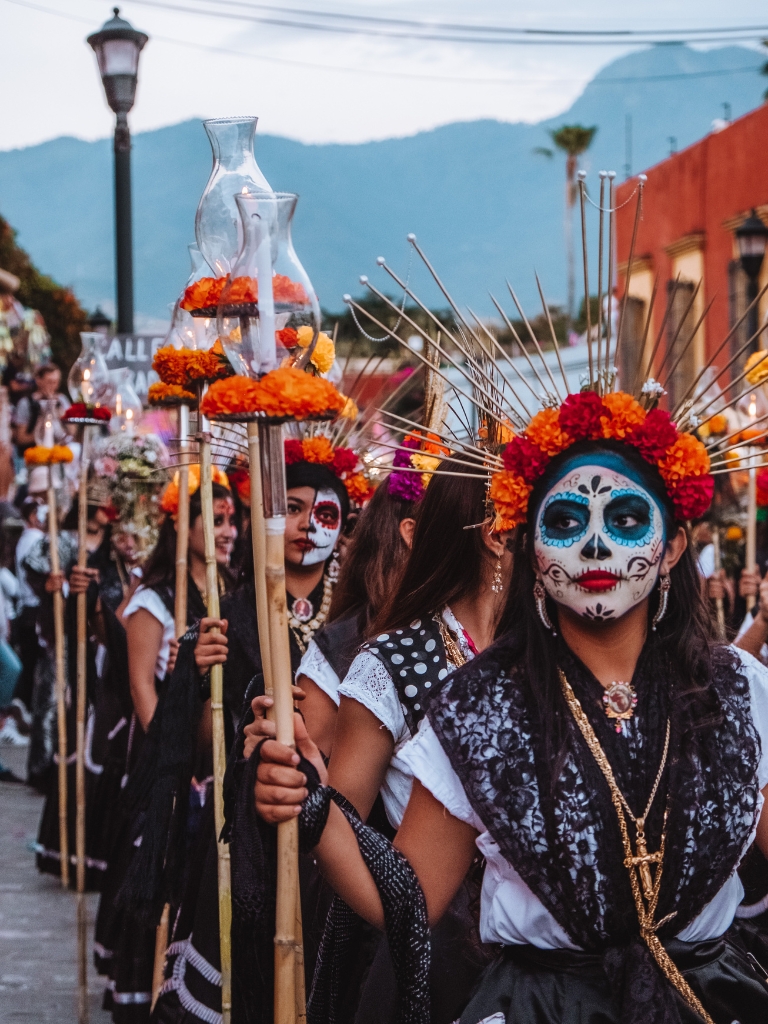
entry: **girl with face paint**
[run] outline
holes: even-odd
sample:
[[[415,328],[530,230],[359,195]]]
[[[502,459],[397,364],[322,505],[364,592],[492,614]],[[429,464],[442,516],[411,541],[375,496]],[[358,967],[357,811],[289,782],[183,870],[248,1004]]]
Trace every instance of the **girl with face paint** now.
[[[328,774],[329,784],[345,796],[366,821],[380,792],[391,831],[400,827],[413,783],[413,774],[400,755],[423,718],[433,688],[437,689],[452,669],[466,662],[491,643],[500,627],[509,587],[513,559],[503,538],[493,533],[487,520],[485,481],[462,473],[462,459],[445,462],[458,476],[434,476],[417,511],[411,551],[400,580],[370,625],[369,637],[334,695],[339,704]],[[454,1021],[475,981],[483,957],[468,938],[473,925],[466,911],[466,893],[435,934],[435,969],[432,982],[433,1021]],[[377,1020],[395,1019],[395,983],[387,949],[381,947],[360,997],[359,1020],[367,1020],[376,1007]],[[284,794],[263,762],[256,791],[257,810],[268,821],[276,821],[284,812]],[[267,733],[248,729],[251,746]]]
[[[599,1024],[666,1024],[670,1021],[756,1022],[768,1016],[768,989],[747,959],[725,936],[744,891],[734,869],[753,840],[768,853],[768,675],[749,655],[715,644],[686,533],[658,470],[629,446],[611,440],[577,442],[552,459],[530,489],[526,524],[517,530],[508,635],[456,672],[432,699],[418,733],[396,756],[415,781],[391,854],[323,787],[325,768],[297,719],[299,756],[275,743],[263,744],[256,805],[275,822],[301,813],[303,835],[333,887],[358,914],[403,941],[398,981],[417,1021],[430,1020],[420,958],[429,924],[443,917],[478,848],[486,860],[481,903],[481,936],[504,949],[459,1017],[462,1024],[551,1024],[567,1019]],[[416,897],[392,899],[393,877],[401,894],[418,881]]]

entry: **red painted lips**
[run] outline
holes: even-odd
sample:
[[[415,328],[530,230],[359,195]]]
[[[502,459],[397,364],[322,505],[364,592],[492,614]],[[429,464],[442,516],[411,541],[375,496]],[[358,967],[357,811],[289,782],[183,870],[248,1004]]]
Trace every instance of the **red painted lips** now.
[[[595,570],[584,573],[573,581],[583,589],[592,592],[601,592],[608,591],[615,588],[621,581],[621,577],[606,571]]]

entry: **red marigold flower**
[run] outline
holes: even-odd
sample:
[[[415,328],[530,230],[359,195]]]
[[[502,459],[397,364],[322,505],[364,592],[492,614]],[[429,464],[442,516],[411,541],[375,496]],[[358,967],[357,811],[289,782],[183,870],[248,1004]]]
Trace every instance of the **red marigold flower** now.
[[[626,436],[626,442],[636,447],[645,460],[653,463],[662,458],[669,447],[674,444],[678,436],[678,431],[668,412],[658,409],[652,409],[647,415],[644,422]]]
[[[284,444],[285,464],[290,465],[304,461],[304,456],[302,443],[298,440],[294,439],[287,439]]]
[[[699,518],[705,514],[711,504],[714,493],[714,479],[710,474],[682,479],[670,492],[676,515],[680,520],[686,520]]]
[[[592,391],[585,391],[577,394],[568,395],[559,411],[559,423],[562,430],[566,432],[573,441],[584,439],[596,439],[602,437],[603,432],[601,417],[610,417],[610,410],[606,407],[598,394]]]
[[[331,468],[335,475],[340,476],[346,472],[353,473],[358,462],[358,456],[353,450],[347,447],[339,447],[335,450],[333,462]]]
[[[549,461],[549,457],[535,444],[523,436],[517,436],[505,446],[502,456],[505,469],[524,479],[529,484],[534,482],[543,472]]]

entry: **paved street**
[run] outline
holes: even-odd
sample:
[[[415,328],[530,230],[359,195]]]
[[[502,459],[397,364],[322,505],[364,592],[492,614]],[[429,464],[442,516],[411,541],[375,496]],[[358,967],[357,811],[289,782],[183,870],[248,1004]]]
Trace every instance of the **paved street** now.
[[[0,1023],[5,1024],[77,1024],[76,895],[63,891],[54,877],[38,874],[30,845],[35,841],[43,799],[24,785],[0,783],[0,975]],[[88,899],[90,1024],[107,1024],[112,1018],[100,1009],[103,985],[90,960],[92,928],[97,906],[97,895],[89,895]],[[18,775],[24,777],[27,748],[15,748],[3,745],[0,749],[0,759]]]

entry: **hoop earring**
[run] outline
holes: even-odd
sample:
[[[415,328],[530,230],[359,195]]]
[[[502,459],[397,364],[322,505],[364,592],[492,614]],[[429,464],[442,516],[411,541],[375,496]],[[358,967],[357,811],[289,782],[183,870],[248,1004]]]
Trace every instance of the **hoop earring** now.
[[[557,634],[547,614],[545,599],[546,599],[546,592],[541,580],[537,579],[533,588],[533,592],[536,603],[538,615],[545,628],[551,632],[554,637]]]
[[[656,631],[657,625],[665,615],[667,610],[669,593],[671,588],[671,581],[668,574],[660,578],[660,597],[658,609],[652,621],[652,631]]]
[[[492,593],[499,594],[503,591],[503,584],[501,570],[501,556],[499,556],[495,568],[491,586]]]

